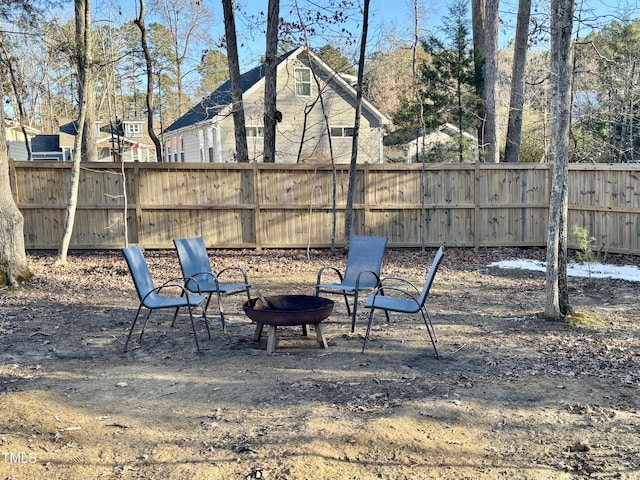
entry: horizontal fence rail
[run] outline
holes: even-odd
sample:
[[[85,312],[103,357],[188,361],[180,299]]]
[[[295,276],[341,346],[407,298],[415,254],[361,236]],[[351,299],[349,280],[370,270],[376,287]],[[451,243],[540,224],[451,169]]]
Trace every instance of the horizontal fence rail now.
[[[335,231],[335,245],[343,245],[349,171],[349,165],[247,164],[160,163],[84,164],[81,171],[79,197],[71,249],[116,249],[133,242],[147,248],[173,248],[172,239],[201,236],[210,248],[290,248],[331,246]],[[366,164],[357,166],[353,214],[353,234],[387,236],[391,247],[450,246],[475,247],[546,246],[552,171],[549,164],[475,164]],[[568,226],[580,225],[594,238],[593,247],[607,252],[637,254],[640,250],[640,165],[570,164],[568,186]],[[25,219],[25,246],[29,249],[58,249],[62,235],[72,165],[61,162],[11,162],[10,179],[14,198]],[[569,246],[577,246],[575,239],[569,238]]]

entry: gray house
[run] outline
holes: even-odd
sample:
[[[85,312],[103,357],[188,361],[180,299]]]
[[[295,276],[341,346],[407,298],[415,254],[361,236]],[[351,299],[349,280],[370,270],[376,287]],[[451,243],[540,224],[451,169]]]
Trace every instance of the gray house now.
[[[329,145],[330,136],[335,163],[350,163],[355,115],[356,91],[350,82],[333,70],[314,53],[302,46],[283,55],[278,59],[277,74],[277,108],[283,119],[277,124],[276,141],[276,163],[329,163],[331,159]],[[231,104],[230,81],[228,81],[192,108],[163,132],[166,160],[174,162],[235,162],[235,140]],[[264,84],[265,67],[261,65],[241,75],[241,80],[250,161],[262,161],[263,140]],[[383,147],[382,142],[384,126],[391,122],[367,100],[363,100],[358,149],[358,162],[383,163]]]
[[[463,162],[468,163],[474,163],[478,158],[477,138],[468,132],[462,131],[456,126],[450,123],[445,123],[438,128],[430,132],[416,137],[411,141],[403,146],[404,148],[407,163],[416,163],[421,156],[428,161],[436,161],[444,163],[457,163],[460,161],[458,149],[459,149],[459,142],[463,141]]]

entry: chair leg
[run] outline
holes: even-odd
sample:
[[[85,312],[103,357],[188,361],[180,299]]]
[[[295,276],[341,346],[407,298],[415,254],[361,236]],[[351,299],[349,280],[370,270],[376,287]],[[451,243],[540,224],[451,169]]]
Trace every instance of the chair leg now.
[[[220,317],[222,328],[223,334],[226,333],[226,328],[224,314],[223,306],[220,291],[217,291],[217,298],[220,315]]]
[[[387,323],[390,324],[390,319],[388,310],[384,310],[386,318]],[[384,290],[381,288],[379,292],[380,295],[384,295]]]
[[[141,330],[139,340],[141,340],[143,334],[146,328],[147,323],[151,314],[153,310],[150,309],[146,317]]]
[[[354,293],[354,301],[352,318],[352,322],[351,333],[354,333],[355,331],[356,318],[358,301],[358,291],[357,289]]]
[[[364,340],[363,345],[362,353],[364,353],[366,348],[367,343],[369,339],[372,323],[375,308],[371,308],[366,332]]]
[[[432,335],[433,326],[431,324],[431,329],[429,324],[431,319],[427,320],[428,316],[428,312],[426,316],[425,315],[425,310],[421,309],[421,313],[426,326],[427,331],[431,340],[432,345],[434,349],[436,358],[438,359],[440,358],[436,347],[435,331],[434,330]]]
[[[211,299],[212,292],[210,292],[206,302],[203,308],[202,316],[205,322],[208,334],[208,338],[211,339],[211,336],[209,328],[208,319],[206,315],[207,310]]]
[[[436,335],[434,327],[429,314],[425,307],[424,310],[426,317],[427,318],[433,334],[434,340],[436,343],[438,340],[438,339]]]
[[[180,307],[177,307],[174,313],[174,314],[171,326],[172,328],[176,325],[175,324],[177,318],[178,312]],[[184,296],[184,289],[181,294],[181,297]]]
[[[206,310],[203,310],[203,312],[202,316],[204,320],[206,328],[208,335],[208,339],[211,339],[211,335],[209,326],[208,321],[208,319],[206,315]]]
[[[343,291],[343,294],[347,310],[347,314],[350,315],[351,315],[351,309],[349,304],[348,299],[346,292],[347,291]]]
[[[189,305],[188,307],[190,319],[191,320],[192,328],[194,335],[194,337],[198,353],[201,353],[195,327],[195,323],[193,318],[192,307]]]
[[[128,344],[130,340],[132,333],[134,329],[140,313],[142,306],[142,304],[140,304],[133,322],[128,335],[125,343],[124,350],[122,351],[126,352],[128,347]]]

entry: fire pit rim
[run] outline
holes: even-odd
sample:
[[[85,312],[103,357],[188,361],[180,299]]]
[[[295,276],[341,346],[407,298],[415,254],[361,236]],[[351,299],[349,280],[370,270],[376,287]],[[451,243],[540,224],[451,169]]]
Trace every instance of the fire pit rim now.
[[[311,325],[319,323],[325,319],[333,312],[334,301],[330,299],[308,295],[276,295],[266,297],[267,301],[271,304],[276,306],[276,308],[256,309],[253,308],[258,298],[254,298],[248,301],[243,304],[243,309],[246,315],[253,321],[260,324],[279,326]],[[295,303],[305,300],[310,301],[312,305],[308,308],[299,308],[297,305],[291,309],[285,308],[278,308],[277,305],[286,300],[290,300]]]

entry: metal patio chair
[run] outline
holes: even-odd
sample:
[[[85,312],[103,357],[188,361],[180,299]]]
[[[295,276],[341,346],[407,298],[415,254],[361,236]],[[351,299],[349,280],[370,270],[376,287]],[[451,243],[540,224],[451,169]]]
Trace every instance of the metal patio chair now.
[[[208,295],[204,311],[208,308],[212,295],[216,294],[223,332],[226,331],[224,311],[222,301],[222,296],[227,296],[246,293],[247,301],[251,301],[250,292],[250,286],[246,271],[242,267],[236,266],[225,268],[216,274],[212,270],[207,251],[203,238],[176,239],[173,241],[177,252],[183,275],[186,279],[185,284],[186,289],[193,293]],[[223,277],[237,281],[225,283]]]
[[[193,295],[184,287],[182,278],[168,280],[159,287],[155,287],[143,253],[139,246],[132,246],[122,250],[134,282],[140,303],[125,344],[124,351],[126,352],[131,336],[143,307],[147,308],[149,312],[144,322],[140,335],[141,339],[148,320],[153,310],[170,308],[177,310],[173,320],[172,327],[175,323],[175,317],[179,308],[187,306],[198,353],[200,349],[193,316],[193,309],[205,302],[207,297],[203,295]],[[181,295],[170,297],[160,293],[166,289],[178,290]],[[203,316],[209,338],[211,337],[205,309],[203,307]]]
[[[382,279],[379,286],[367,299],[364,306],[370,309],[369,319],[362,351],[364,353],[370,334],[375,309],[383,310],[388,317],[388,312],[411,314],[421,312],[424,321],[435,352],[436,358],[440,358],[436,346],[437,338],[428,312],[425,305],[431,286],[444,255],[444,247],[440,247],[433,260],[421,292],[413,283],[401,277],[386,277]],[[388,295],[392,291],[392,297]]]
[[[351,333],[355,331],[356,316],[359,292],[363,290],[373,290],[379,285],[381,267],[388,239],[384,237],[364,236],[353,236],[350,243],[346,267],[344,275],[335,267],[331,266],[322,267],[317,274],[316,291],[316,296],[323,294],[343,294],[348,314],[352,316]],[[332,283],[323,282],[323,276],[333,279],[337,276],[340,281]],[[348,299],[349,296],[354,297],[352,314]]]

